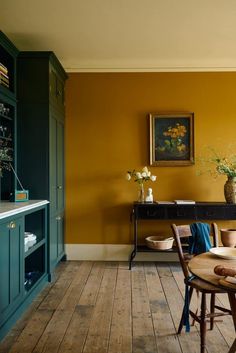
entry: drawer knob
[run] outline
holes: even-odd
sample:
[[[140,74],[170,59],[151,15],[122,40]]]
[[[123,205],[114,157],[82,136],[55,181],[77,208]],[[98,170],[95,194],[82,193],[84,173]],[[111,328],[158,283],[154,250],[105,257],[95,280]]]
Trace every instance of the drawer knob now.
[[[62,186],[60,185],[56,187],[58,188],[57,189],[61,190],[62,188]]]
[[[60,218],[62,217],[58,216],[56,218],[57,221],[60,221],[62,219]]]
[[[11,221],[8,225],[7,227],[10,229],[14,229],[16,227],[16,223],[13,221]]]

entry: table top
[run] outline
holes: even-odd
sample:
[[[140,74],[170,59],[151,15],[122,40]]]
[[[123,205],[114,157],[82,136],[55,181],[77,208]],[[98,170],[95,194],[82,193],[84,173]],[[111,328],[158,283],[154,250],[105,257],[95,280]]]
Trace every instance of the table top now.
[[[231,260],[220,258],[213,254],[209,252],[195,256],[191,259],[188,265],[190,272],[199,278],[209,283],[219,287],[226,287],[236,291],[236,284],[232,284],[224,280],[225,277],[219,276],[214,273],[214,266],[221,265],[227,267],[236,267],[236,260]]]

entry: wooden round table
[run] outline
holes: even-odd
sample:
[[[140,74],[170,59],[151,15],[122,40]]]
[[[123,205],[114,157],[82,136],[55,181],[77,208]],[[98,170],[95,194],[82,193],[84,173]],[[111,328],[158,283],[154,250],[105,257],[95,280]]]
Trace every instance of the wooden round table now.
[[[228,283],[230,282],[225,281],[224,277],[216,275],[214,272],[214,267],[218,265],[229,267],[236,267],[236,260],[231,260],[220,258],[208,252],[209,253],[204,253],[196,256],[191,259],[188,265],[190,272],[197,277],[226,291],[227,292],[231,309],[234,326],[236,332],[236,297],[235,299],[236,291],[236,284]],[[236,339],[235,339],[228,353],[232,353],[236,352]]]

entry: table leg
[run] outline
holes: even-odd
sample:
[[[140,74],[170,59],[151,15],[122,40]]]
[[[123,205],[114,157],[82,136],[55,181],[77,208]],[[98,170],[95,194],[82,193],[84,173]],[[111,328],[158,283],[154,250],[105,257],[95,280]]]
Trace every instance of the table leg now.
[[[235,293],[233,292],[228,292],[228,295],[230,306],[232,313],[232,317],[234,325],[235,330],[236,332],[236,302]],[[235,339],[229,351],[229,353],[235,353],[236,351],[236,339]]]
[[[133,211],[131,219],[133,219],[134,228],[133,231],[133,235],[134,239],[133,242],[134,247],[132,252],[131,253],[129,260],[129,270],[131,270],[132,266],[132,262],[135,257],[137,253],[137,232],[138,222],[136,217],[134,213],[134,211]]]

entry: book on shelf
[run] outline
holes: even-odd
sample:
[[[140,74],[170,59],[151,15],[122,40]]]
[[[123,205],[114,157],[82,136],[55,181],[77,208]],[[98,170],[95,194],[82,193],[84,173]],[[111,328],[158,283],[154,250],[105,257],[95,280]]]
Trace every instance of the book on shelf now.
[[[1,81],[5,82],[9,84],[9,78],[5,78],[7,77],[1,75],[1,72],[0,74],[0,81]]]
[[[8,74],[8,70],[6,66],[4,66],[0,61],[0,71],[4,72],[6,75]]]
[[[156,201],[157,204],[174,204],[174,201]]]
[[[177,204],[194,204],[197,203],[193,200],[174,200],[174,203]]]
[[[0,76],[9,80],[9,76],[5,73],[3,71],[2,72],[0,67],[0,69]]]
[[[3,81],[2,82],[0,78],[0,85],[4,86],[5,87],[9,88],[9,83],[7,83]]]

